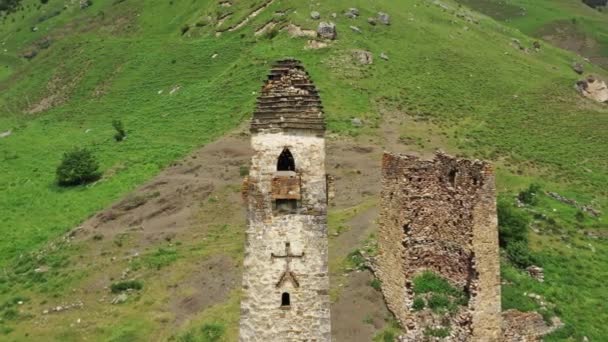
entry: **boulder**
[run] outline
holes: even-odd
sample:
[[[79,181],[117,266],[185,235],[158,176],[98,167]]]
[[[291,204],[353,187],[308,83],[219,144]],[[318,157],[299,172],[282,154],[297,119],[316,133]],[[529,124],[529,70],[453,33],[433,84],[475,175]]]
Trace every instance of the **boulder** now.
[[[350,8],[345,12],[345,16],[349,18],[354,19],[358,17],[359,15],[359,10],[356,8]]]
[[[373,64],[373,56],[371,52],[363,50],[354,50],[353,53],[353,57],[359,64],[366,65]]]
[[[379,22],[382,24],[386,25],[390,25],[390,18],[389,14],[382,12],[378,12],[378,16],[377,17]]]
[[[579,93],[584,96],[597,102],[604,103],[608,103],[608,88],[605,82],[596,78],[590,75],[587,79],[578,81],[575,86]]]
[[[319,20],[321,17],[320,13],[316,11],[312,11],[310,14],[311,19],[315,20]]]
[[[574,62],[572,65],[572,68],[577,74],[582,75],[584,72],[584,68],[582,64],[578,62]]]
[[[383,52],[380,54],[380,58],[386,61],[390,60],[389,59],[388,55]]]
[[[526,270],[531,277],[540,282],[544,282],[544,269],[538,266],[533,265],[528,267],[527,266]]]
[[[377,20],[375,18],[369,17],[367,20],[368,23],[373,26],[377,25]]]
[[[361,127],[363,124],[362,120],[358,118],[354,118],[351,120],[351,124],[356,127]]]
[[[326,39],[335,40],[337,37],[337,32],[335,24],[332,22],[320,22],[317,31],[318,38],[319,37]]]

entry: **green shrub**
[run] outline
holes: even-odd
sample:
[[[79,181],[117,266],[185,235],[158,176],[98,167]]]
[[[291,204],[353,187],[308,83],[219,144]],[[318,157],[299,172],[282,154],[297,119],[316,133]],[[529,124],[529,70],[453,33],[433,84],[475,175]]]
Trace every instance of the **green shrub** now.
[[[440,327],[442,328],[426,328],[424,332],[425,335],[434,337],[443,338],[448,337],[450,333],[450,329],[445,327]]]
[[[122,121],[118,120],[112,120],[112,125],[116,132],[114,136],[114,139],[118,142],[123,141],[126,137],[126,132],[123,125]]]
[[[581,211],[577,211],[577,213],[575,215],[576,220],[579,222],[583,222],[585,220],[585,216],[583,212]]]
[[[519,200],[524,203],[527,204],[532,205],[536,205],[538,202],[538,193],[539,195],[541,189],[540,185],[533,183],[525,190],[520,192],[518,196]]]
[[[354,269],[362,270],[366,268],[366,262],[360,250],[357,249],[348,254],[347,259],[347,261],[350,267]]]
[[[209,323],[204,325],[201,329],[202,337],[202,341],[207,342],[214,342],[219,341],[224,334],[226,328],[222,324],[218,323]]]
[[[448,309],[451,305],[451,301],[450,300],[446,295],[440,294],[433,294],[428,300],[428,305],[435,313],[444,309]]]
[[[370,286],[376,290],[379,291],[381,290],[381,286],[382,282],[379,279],[375,278],[370,282]]]
[[[508,244],[516,242],[528,242],[528,234],[529,218],[523,213],[518,211],[505,200],[500,200],[498,203],[497,208],[499,231],[499,242],[501,247],[506,247]]]
[[[111,284],[111,292],[114,293],[118,293],[126,291],[131,289],[136,290],[140,290],[143,288],[143,284],[141,281],[135,280],[132,280],[128,281],[123,281]]]
[[[249,168],[247,166],[243,165],[239,167],[239,173],[241,177],[245,177],[246,176],[249,174]]]
[[[431,293],[444,294],[451,295],[457,297],[463,295],[463,291],[457,289],[451,285],[448,281],[433,272],[427,271],[419,275],[414,278],[414,292],[417,294]]]
[[[423,298],[419,297],[415,297],[413,303],[412,307],[414,311],[418,311],[423,310],[425,306],[425,302]]]
[[[518,241],[509,244],[505,249],[508,257],[511,262],[517,266],[521,268],[525,268],[534,264],[537,263],[534,257],[531,254],[527,242],[523,241]]]
[[[82,185],[99,179],[101,176],[98,163],[93,154],[89,150],[80,148],[64,154],[61,162],[56,171],[57,183],[62,186]]]

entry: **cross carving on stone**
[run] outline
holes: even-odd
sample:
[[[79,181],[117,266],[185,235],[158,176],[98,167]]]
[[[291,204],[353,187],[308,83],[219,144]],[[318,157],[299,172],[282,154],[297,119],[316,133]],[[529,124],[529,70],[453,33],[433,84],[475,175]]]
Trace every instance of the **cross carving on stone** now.
[[[286,241],[285,246],[285,255],[275,255],[274,253],[270,253],[272,258],[276,258],[285,259],[286,263],[285,269],[276,285],[277,288],[281,286],[289,279],[295,287],[299,287],[299,283],[294,273],[290,269],[290,263],[292,259],[297,258],[302,258],[304,255],[303,251],[301,254],[297,255],[291,253],[290,243]]]

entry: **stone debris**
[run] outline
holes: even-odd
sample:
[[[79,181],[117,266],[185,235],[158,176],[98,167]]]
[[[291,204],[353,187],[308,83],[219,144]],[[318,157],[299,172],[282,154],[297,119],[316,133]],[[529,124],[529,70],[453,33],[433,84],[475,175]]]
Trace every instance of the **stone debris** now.
[[[550,325],[546,323],[541,314],[534,312],[521,312],[517,310],[512,309],[502,312],[502,329],[503,339],[500,341],[513,342],[538,342],[542,341],[542,337],[560,328],[564,325],[558,317],[553,317]]]
[[[531,277],[540,282],[544,282],[544,269],[538,266],[533,265],[528,267],[527,266],[526,270]]]
[[[583,205],[574,200],[570,199],[567,198],[555,192],[546,192],[546,196],[547,195],[560,202],[567,204],[576,208],[584,212],[585,212],[594,217],[598,217],[601,216],[601,212],[587,205]]]
[[[316,11],[312,11],[310,14],[311,19],[315,20],[319,20],[321,17],[320,13]]]
[[[358,118],[355,118],[351,119],[351,124],[355,127],[361,127],[363,124],[362,120]]]
[[[496,196],[494,171],[490,164],[476,160],[457,159],[439,152],[433,160],[423,160],[413,156],[385,153],[382,163],[382,186],[378,235],[378,254],[376,258],[376,276],[382,281],[382,291],[389,308],[407,331],[404,341],[426,341],[425,331],[437,326],[450,327],[449,341],[498,341],[500,333],[500,270],[496,208]],[[431,271],[445,279],[453,286],[464,290],[472,299],[468,305],[460,305],[452,313],[445,315],[425,309],[417,311],[413,309],[415,295],[412,285],[413,280],[423,271]]]
[[[121,304],[127,301],[128,300],[128,296],[126,293],[122,293],[112,299],[111,304]]]
[[[578,62],[573,62],[572,66],[573,72],[574,70],[577,74],[582,75],[584,72],[584,68],[582,64]]]
[[[358,17],[359,15],[359,10],[356,8],[350,8],[345,12],[345,16],[349,18],[354,19]]]
[[[5,138],[11,135],[12,134],[12,130],[10,130],[0,133],[0,138]]]
[[[45,314],[58,313],[73,309],[76,309],[84,307],[84,303],[82,301],[78,301],[70,304],[60,305],[58,305],[53,307],[42,311],[42,314]]]
[[[90,0],[80,0],[80,8],[83,9],[90,7],[92,5],[92,1]]]
[[[390,60],[389,59],[388,55],[386,53],[382,52],[380,55],[380,58],[386,61]]]
[[[363,50],[353,50],[352,54],[354,59],[360,64],[364,65],[368,65],[373,64],[373,56],[371,52]]]
[[[320,49],[325,48],[329,46],[328,43],[316,40],[308,40],[307,45],[306,43],[305,49]]]
[[[539,41],[534,41],[533,44],[533,46],[536,51],[540,51],[541,47],[541,45]]]
[[[169,93],[171,95],[175,94],[177,92],[181,89],[181,86],[179,85],[177,85],[173,87]]]
[[[362,33],[361,29],[355,26],[350,26],[350,29],[355,32],[358,33],[362,34],[360,33]]]
[[[588,79],[578,81],[575,86],[579,93],[585,97],[601,103],[608,103],[608,88],[605,82],[591,75],[586,78]]]
[[[317,37],[317,32],[314,30],[303,29],[299,26],[292,24],[290,24],[285,27],[285,29],[291,37]]]
[[[331,40],[335,40],[337,37],[337,32],[336,25],[332,22],[320,22],[318,27],[317,32],[318,37]]]
[[[378,22],[384,25],[390,25],[390,18],[389,14],[382,12],[378,12],[377,19],[378,17]]]
[[[371,17],[370,16],[367,20],[368,23],[373,26],[377,25],[377,20],[375,18]]]

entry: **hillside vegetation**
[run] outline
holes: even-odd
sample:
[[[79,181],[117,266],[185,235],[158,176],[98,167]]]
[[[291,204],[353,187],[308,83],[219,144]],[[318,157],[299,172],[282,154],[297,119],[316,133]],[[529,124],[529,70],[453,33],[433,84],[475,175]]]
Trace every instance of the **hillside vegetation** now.
[[[546,340],[599,341],[608,335],[608,308],[605,301],[608,258],[607,226],[608,185],[608,106],[579,97],[573,86],[580,76],[570,68],[574,61],[582,62],[586,72],[608,79],[608,14],[589,8],[579,1],[553,0],[364,1],[233,0],[230,7],[212,0],[96,0],[90,1],[22,0],[16,11],[0,17],[0,133],[6,133],[0,140],[0,234],[0,339],[27,340],[29,334],[77,341],[79,336],[66,320],[40,315],[50,297],[57,301],[69,298],[69,292],[91,282],[97,267],[79,274],[72,270],[88,247],[74,245],[41,259],[38,253],[66,233],[190,153],[231,131],[250,117],[256,95],[272,60],[294,56],[303,62],[322,94],[330,136],[382,147],[387,122],[396,130],[406,149],[416,152],[439,148],[464,156],[491,160],[496,165],[499,195],[511,205],[515,194],[534,183],[603,212],[596,218],[539,192],[536,205],[513,209],[530,219],[529,243],[534,259],[545,268],[545,283],[538,283],[506,259],[503,264],[503,309],[538,310],[540,305],[524,293],[537,293],[554,305],[546,315],[558,315],[566,325]],[[144,299],[132,310],[99,309],[85,330],[92,340],[142,340],[208,332],[186,325],[174,326],[147,312],[145,304],[154,299]],[[67,187],[57,185],[55,171],[65,153],[76,148],[87,148],[98,159],[103,178],[87,185]],[[323,49],[305,49],[311,37],[292,37],[284,28],[290,23],[313,31],[319,24],[308,15],[314,10],[337,24],[338,38]],[[155,266],[183,262],[222,251],[205,240],[182,255],[156,241],[150,261]],[[238,317],[238,293],[233,293],[209,315],[228,327],[222,338],[230,340]],[[239,225],[212,227],[216,240],[228,246],[236,261],[241,256]],[[539,50],[532,48],[541,37],[560,42],[560,35],[589,42],[566,51],[541,40]],[[375,63],[361,66],[352,56],[354,48],[372,52]],[[380,10],[391,15],[391,25],[371,25],[366,22]],[[123,122],[127,139],[115,141],[113,120]],[[154,266],[146,274],[146,284],[162,279],[162,271]],[[169,293],[167,287],[143,287],[142,291],[156,297]],[[215,324],[209,317],[187,318],[206,328]],[[356,20],[345,17],[342,12],[356,6],[361,14]],[[62,323],[55,331],[40,327],[39,321]],[[113,321],[124,320],[123,328],[110,330]],[[39,267],[48,267],[54,271],[40,276]],[[587,54],[592,64],[571,51]],[[513,45],[516,38],[526,50]],[[222,212],[227,218],[238,213]]]

